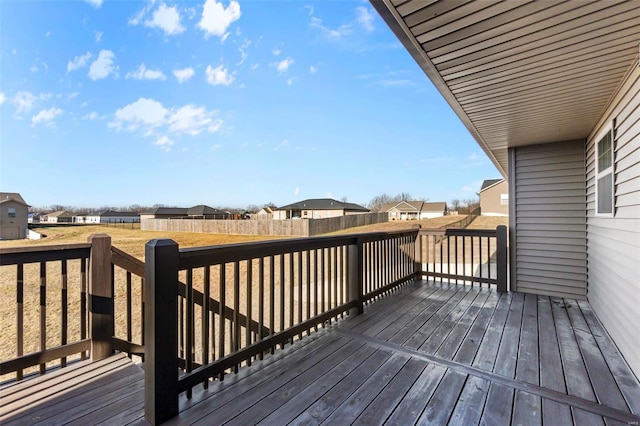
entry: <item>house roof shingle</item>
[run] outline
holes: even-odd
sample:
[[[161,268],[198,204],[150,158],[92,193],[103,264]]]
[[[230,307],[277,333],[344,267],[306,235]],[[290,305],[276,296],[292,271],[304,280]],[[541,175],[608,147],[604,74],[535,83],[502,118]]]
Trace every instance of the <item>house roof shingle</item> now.
[[[358,204],[338,201],[330,198],[324,198],[320,199],[308,199],[280,207],[273,210],[339,210],[357,211],[368,212],[368,209]]]
[[[29,206],[22,197],[19,193],[1,192],[0,193],[0,203],[9,202],[9,201],[13,201],[26,206],[29,207]]]
[[[505,180],[506,179],[488,179],[483,181],[481,188],[479,192],[481,192]]]
[[[227,212],[208,206],[204,205],[197,205],[187,209],[187,215],[192,216],[197,216],[218,215],[226,215]]]

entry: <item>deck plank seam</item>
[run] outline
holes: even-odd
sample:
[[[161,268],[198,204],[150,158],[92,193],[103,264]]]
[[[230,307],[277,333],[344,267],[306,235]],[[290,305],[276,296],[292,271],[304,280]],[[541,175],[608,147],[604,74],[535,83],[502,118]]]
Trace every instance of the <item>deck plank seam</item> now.
[[[379,340],[368,336],[342,329],[336,329],[337,333],[355,339],[364,341],[381,349],[403,353],[409,356],[415,357],[461,373],[472,375],[499,384],[549,399],[602,416],[631,424],[635,422],[640,422],[640,417],[630,413],[578,397],[564,394],[550,389],[513,379],[474,367],[462,364],[455,361],[447,360],[396,344]]]

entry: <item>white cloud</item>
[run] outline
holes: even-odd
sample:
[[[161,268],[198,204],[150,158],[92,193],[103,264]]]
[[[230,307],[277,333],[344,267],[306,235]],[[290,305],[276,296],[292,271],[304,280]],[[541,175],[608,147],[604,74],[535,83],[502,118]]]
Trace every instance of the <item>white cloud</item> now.
[[[5,102],[6,98],[5,94],[1,92],[0,93],[0,105],[1,105]]]
[[[174,143],[170,138],[165,135],[163,136],[158,138],[153,144],[160,147],[166,151],[170,151],[171,147]]]
[[[293,84],[294,80],[294,78],[290,78],[288,79],[287,80],[287,85],[290,86]]]
[[[90,79],[95,80],[103,79],[117,72],[118,68],[114,63],[115,56],[113,52],[109,50],[101,50],[97,58],[90,66],[88,75]]]
[[[276,67],[276,68],[279,73],[283,73],[287,71],[288,71],[289,67],[295,62],[293,58],[287,57],[287,58],[281,61],[277,62],[272,65]]]
[[[314,16],[315,17],[311,17],[311,27],[319,29],[323,36],[331,40],[339,40],[345,36],[350,35],[353,31],[353,26],[350,24],[344,24],[335,29],[332,29],[325,26],[324,25],[321,19]]]
[[[294,196],[298,196],[300,192],[300,188],[298,187],[297,186],[294,190]]]
[[[42,123],[49,127],[51,127],[55,125],[54,119],[63,113],[63,110],[53,107],[49,109],[42,109],[39,113],[32,117],[31,121],[33,126],[37,124]]]
[[[97,119],[99,118],[98,114],[94,111],[82,117],[83,119],[92,120],[92,121]]]
[[[177,69],[173,71],[173,74],[176,78],[180,84],[181,84],[191,79],[195,73],[194,69],[190,67],[186,67],[188,68],[181,69]]]
[[[75,71],[76,70],[86,66],[88,62],[92,57],[93,56],[91,52],[88,52],[83,55],[77,56],[71,61],[68,62],[67,67],[67,72]]]
[[[160,28],[168,35],[174,35],[179,34],[185,31],[185,29],[181,24],[181,18],[176,6],[169,7],[162,3],[154,13],[152,19],[144,22],[145,26],[153,28]]]
[[[213,120],[211,113],[207,112],[206,107],[198,107],[188,104],[174,111],[168,119],[169,131],[176,133],[182,133],[194,136],[200,134],[203,130],[211,125]]]
[[[224,41],[228,35],[227,30],[232,23],[240,18],[241,14],[240,5],[236,0],[232,0],[226,8],[224,6],[221,2],[219,3],[215,0],[206,0],[202,13],[202,17],[197,26],[205,32],[205,37],[208,37],[212,35],[220,37]]]
[[[216,118],[207,129],[208,132],[211,133],[215,133],[219,131],[222,127],[224,123],[222,119]]]
[[[206,107],[189,104],[180,107],[168,109],[159,102],[153,99],[141,98],[136,101],[116,111],[115,119],[107,125],[112,128],[138,133],[143,136],[156,138],[155,144],[166,148],[174,143],[168,135],[182,135],[195,136],[205,132],[214,133],[220,130],[224,124],[223,120],[217,117],[218,111],[208,111]],[[91,119],[92,113],[86,117]]]
[[[166,77],[162,71],[160,70],[147,69],[144,63],[143,63],[134,71],[126,73],[125,79],[148,80],[166,80]]]
[[[31,67],[30,70],[33,73],[37,72],[40,69],[35,65]]]
[[[94,37],[96,42],[100,42],[102,38],[104,32],[95,30],[94,33]]]
[[[85,0],[86,2],[90,4],[94,7],[96,8],[100,8],[103,2],[103,0]]]
[[[109,123],[109,126],[120,129],[124,127],[128,130],[136,130],[142,126],[148,129],[161,126],[165,123],[168,111],[160,102],[150,99],[144,98],[140,98],[135,102],[130,104],[116,111],[115,115],[116,121]]]
[[[276,56],[280,55],[281,54],[281,50],[277,48],[274,48],[272,51],[272,53]]]
[[[229,86],[234,80],[234,76],[226,69],[221,65],[213,69],[209,64],[206,69],[206,79],[209,84],[214,85],[224,85]]]
[[[317,67],[313,66],[311,66],[309,67],[309,71],[311,74],[315,74],[317,71]]]
[[[12,101],[16,106],[16,113],[19,114],[24,113],[28,113],[32,109],[34,104],[37,99],[37,97],[30,92],[24,91],[16,93]]]
[[[46,38],[49,38],[51,34],[50,30],[49,32],[48,30],[45,35]]]
[[[374,30],[373,19],[374,21],[374,16],[369,10],[369,9],[363,6],[360,6],[356,8],[357,21],[366,31],[370,32]]]

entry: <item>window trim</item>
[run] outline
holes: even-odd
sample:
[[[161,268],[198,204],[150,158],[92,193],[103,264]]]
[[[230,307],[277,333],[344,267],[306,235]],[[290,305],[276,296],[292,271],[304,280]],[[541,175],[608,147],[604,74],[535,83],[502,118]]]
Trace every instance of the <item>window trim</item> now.
[[[613,128],[613,123],[610,122],[598,135],[595,140],[594,147],[594,162],[595,184],[595,215],[599,217],[615,217],[615,136]],[[611,174],[611,212],[599,212],[599,180],[607,175]],[[610,136],[611,165],[603,171],[599,171],[599,145],[605,137],[609,132]]]

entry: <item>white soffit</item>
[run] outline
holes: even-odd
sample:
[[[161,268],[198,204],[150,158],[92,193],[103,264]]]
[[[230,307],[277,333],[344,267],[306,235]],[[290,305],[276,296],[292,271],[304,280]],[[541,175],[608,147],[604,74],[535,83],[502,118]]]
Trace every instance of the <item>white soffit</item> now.
[[[512,0],[505,1],[433,0],[371,0],[372,4],[443,95],[496,166],[506,176],[508,147],[581,139],[586,139],[632,64],[637,61],[640,38],[640,0],[620,1],[534,1]]]

